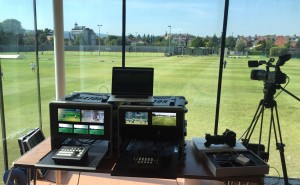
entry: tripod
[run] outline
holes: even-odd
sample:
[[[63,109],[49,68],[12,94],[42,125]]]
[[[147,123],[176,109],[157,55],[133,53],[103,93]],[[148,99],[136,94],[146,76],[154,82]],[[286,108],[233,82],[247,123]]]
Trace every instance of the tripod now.
[[[282,140],[281,130],[280,125],[278,112],[277,107],[277,103],[274,99],[274,95],[277,89],[281,89],[285,92],[292,96],[299,101],[299,98],[298,98],[280,86],[273,83],[265,82],[264,87],[264,99],[261,100],[259,104],[255,114],[250,125],[246,131],[242,136],[246,135],[244,139],[242,139],[242,144],[248,148],[253,148],[253,146],[257,147],[256,153],[264,160],[268,162],[270,149],[270,144],[272,128],[274,133],[276,144],[276,149],[279,150],[282,168],[284,179],[285,185],[289,185],[286,165],[284,153],[284,148],[285,146]],[[267,152],[264,152],[264,145],[261,144],[262,134],[262,129],[265,109],[270,109],[270,122],[268,134],[268,139]],[[257,124],[260,118],[259,142],[258,145],[254,144],[249,144],[250,139]]]

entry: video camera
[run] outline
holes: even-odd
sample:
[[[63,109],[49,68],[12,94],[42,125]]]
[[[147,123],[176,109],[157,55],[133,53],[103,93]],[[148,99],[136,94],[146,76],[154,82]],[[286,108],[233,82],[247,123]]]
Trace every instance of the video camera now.
[[[280,70],[280,66],[282,66],[286,63],[285,62],[289,60],[292,56],[291,54],[284,54],[286,55],[279,56],[279,58],[275,66],[273,63],[276,60],[273,58],[271,58],[267,61],[263,60],[257,61],[248,61],[248,67],[257,67],[264,64],[266,65],[266,70],[264,70],[256,69],[251,71],[251,79],[254,80],[263,80],[264,82],[278,84],[282,84],[286,83],[286,79],[287,77],[285,73],[284,73]],[[274,71],[270,71],[270,67],[274,67],[275,69]]]
[[[223,134],[224,135],[216,135],[206,134],[206,138],[205,136],[206,142],[204,143],[205,147],[209,147],[212,144],[226,144],[231,147],[235,147],[236,143],[236,133],[228,129],[227,128]]]

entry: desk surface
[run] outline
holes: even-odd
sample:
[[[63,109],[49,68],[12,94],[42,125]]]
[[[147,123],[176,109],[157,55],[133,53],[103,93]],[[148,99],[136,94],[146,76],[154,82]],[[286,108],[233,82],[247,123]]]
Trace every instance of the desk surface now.
[[[186,159],[184,163],[178,165],[178,169],[177,176],[178,178],[199,179],[213,180],[228,181],[240,181],[259,182],[262,180],[262,176],[252,176],[224,177],[214,177],[210,170],[205,166],[200,158],[195,154],[190,141],[187,141],[186,152]],[[51,151],[51,147],[50,138],[48,138],[42,142],[31,150],[26,153],[14,162],[14,167],[21,167],[34,168],[37,163],[47,154]],[[109,173],[115,164],[114,160],[105,158],[100,162],[99,166],[96,171],[100,173]]]
[[[51,151],[51,142],[50,138],[47,138],[36,146],[24,154],[18,159],[13,163],[14,167],[24,167],[31,168],[35,167],[35,164],[39,162],[41,158],[42,158]]]

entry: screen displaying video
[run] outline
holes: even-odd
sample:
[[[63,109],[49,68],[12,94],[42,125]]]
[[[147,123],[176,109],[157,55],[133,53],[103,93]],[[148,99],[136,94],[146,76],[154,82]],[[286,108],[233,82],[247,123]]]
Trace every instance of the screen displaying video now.
[[[82,115],[82,122],[99,123],[104,123],[104,111],[102,110],[83,110],[81,111]]]
[[[65,121],[76,122],[80,122],[80,109],[72,109],[58,108],[58,121]]]
[[[74,124],[74,133],[77,134],[88,134],[88,125],[84,125]]]
[[[90,126],[89,133],[89,134],[94,135],[104,135],[104,126],[100,125],[90,125],[89,128]]]
[[[59,123],[58,132],[61,133],[73,133],[73,124],[71,124]]]
[[[162,112],[153,112],[152,115],[152,125],[157,126],[176,126],[176,113]]]
[[[126,112],[125,115],[125,124],[140,125],[148,125],[148,112]]]

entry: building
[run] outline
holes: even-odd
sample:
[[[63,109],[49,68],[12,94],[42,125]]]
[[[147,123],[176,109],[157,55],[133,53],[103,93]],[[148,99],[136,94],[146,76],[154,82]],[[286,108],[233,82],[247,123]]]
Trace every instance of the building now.
[[[76,44],[87,45],[92,45],[92,46],[96,45],[96,36],[95,32],[91,29],[84,26],[79,26],[77,25],[79,24],[75,23],[74,27],[71,31],[70,34],[70,38],[73,42],[73,44],[78,45]]]

